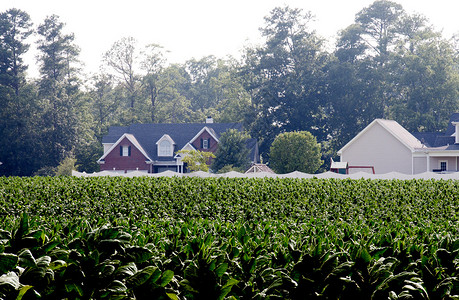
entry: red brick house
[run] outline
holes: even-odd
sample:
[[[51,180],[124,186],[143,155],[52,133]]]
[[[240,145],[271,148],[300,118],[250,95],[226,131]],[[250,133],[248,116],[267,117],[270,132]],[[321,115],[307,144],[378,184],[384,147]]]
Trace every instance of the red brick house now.
[[[230,129],[236,129],[242,131],[242,124],[238,123],[213,123],[210,119],[205,123],[181,124],[135,124],[123,127],[119,126],[111,126],[107,135],[103,137],[102,143],[104,147],[104,154],[98,161],[101,171],[113,171],[118,172],[143,171],[149,173],[157,173],[169,170],[181,173],[187,173],[186,165],[181,161],[181,157],[175,153],[180,150],[195,150],[215,152],[217,149],[220,137],[222,133]],[[259,163],[258,145],[256,139],[250,139],[246,141],[247,148],[251,149],[250,160],[253,163]]]

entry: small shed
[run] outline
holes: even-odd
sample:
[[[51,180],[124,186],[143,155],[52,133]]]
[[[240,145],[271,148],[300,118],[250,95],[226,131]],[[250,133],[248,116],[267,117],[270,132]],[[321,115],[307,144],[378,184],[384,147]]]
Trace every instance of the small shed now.
[[[258,173],[262,172],[275,174],[275,172],[265,164],[252,164],[252,165],[245,173],[245,174],[252,173]]]
[[[336,162],[331,159],[331,162],[330,171],[335,173],[342,174],[349,174],[349,169],[348,162]]]

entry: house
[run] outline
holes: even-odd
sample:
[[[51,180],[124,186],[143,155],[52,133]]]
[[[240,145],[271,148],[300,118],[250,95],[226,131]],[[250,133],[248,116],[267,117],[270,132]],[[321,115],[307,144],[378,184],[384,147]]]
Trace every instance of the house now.
[[[397,172],[405,174],[417,174],[427,172],[457,172],[459,169],[459,113],[456,113],[451,116],[448,127],[445,133],[410,133],[398,123],[392,120],[376,119],[365,128],[343,147],[338,152],[341,162],[346,162],[350,168],[353,167],[354,171],[360,168],[372,168],[376,174],[382,174],[392,172]]]
[[[98,161],[101,171],[112,171],[125,173],[132,171],[140,171],[148,173],[159,173],[168,170],[181,173],[187,173],[186,165],[181,161],[182,157],[175,153],[180,150],[195,150],[215,152],[217,149],[220,137],[222,133],[229,129],[236,129],[242,131],[242,124],[238,123],[213,123],[212,118],[207,118],[206,123],[180,124],[135,124],[128,126],[111,126],[107,135],[103,137],[102,142],[104,149],[104,153]],[[256,139],[250,139],[246,141],[246,146],[251,149],[250,156],[250,161],[255,163],[259,162],[258,144]]]
[[[265,164],[259,163],[252,163],[251,167],[246,171],[245,172],[244,174],[257,173],[266,173],[275,174],[275,172]]]

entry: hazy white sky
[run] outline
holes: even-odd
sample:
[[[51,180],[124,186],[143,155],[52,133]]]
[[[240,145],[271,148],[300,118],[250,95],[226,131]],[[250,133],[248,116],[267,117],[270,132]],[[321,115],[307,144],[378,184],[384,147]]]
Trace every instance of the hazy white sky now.
[[[258,29],[264,26],[264,18],[274,7],[288,5],[293,8],[301,8],[314,14],[316,19],[313,26],[320,35],[331,41],[339,30],[343,29],[352,23],[357,12],[373,3],[373,0],[286,0],[282,1],[272,0],[233,0],[229,1],[211,0],[133,0],[127,1],[105,0],[0,0],[0,12],[14,7],[27,11],[36,25],[40,24],[47,15],[56,14],[66,25],[66,32],[73,32],[76,38],[75,42],[81,49],[80,59],[86,64],[86,72],[97,72],[103,53],[107,51],[116,40],[129,36],[135,37],[139,42],[139,46],[151,43],[159,44],[169,51],[168,61],[181,63],[194,57],[198,59],[207,55],[222,57],[229,55],[238,56],[244,45],[257,43],[260,36]],[[410,13],[416,12],[426,16],[438,30],[443,30],[445,38],[459,32],[459,0],[397,0]],[[36,72],[34,56],[30,53],[27,59],[31,73]]]

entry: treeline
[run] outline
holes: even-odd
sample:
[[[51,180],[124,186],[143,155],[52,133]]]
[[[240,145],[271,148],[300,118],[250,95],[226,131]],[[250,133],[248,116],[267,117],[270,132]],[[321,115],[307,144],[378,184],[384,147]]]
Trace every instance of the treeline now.
[[[65,158],[74,157],[79,171],[93,172],[98,169],[96,161],[102,154],[101,139],[110,125],[128,125],[134,123],[160,123],[203,122],[206,116],[212,116],[216,122],[244,122],[252,137],[258,138],[264,161],[268,160],[269,147],[277,134],[287,131],[310,131],[322,145],[322,154],[325,161],[375,118],[395,119],[410,131],[440,131],[445,129],[451,113],[457,111],[459,104],[459,72],[457,40],[445,38],[423,16],[407,14],[396,2],[380,0],[356,13],[355,22],[339,32],[337,42],[333,49],[308,26],[313,20],[311,13],[288,7],[277,7],[267,16],[260,32],[264,39],[262,44],[245,48],[241,59],[220,59],[212,56],[190,60],[183,64],[167,64],[167,51],[157,44],[140,47],[132,37],[122,38],[104,53],[100,73],[89,77],[82,75],[78,59],[79,47],[74,44],[74,35],[64,33],[64,23],[56,16],[50,16],[35,28],[27,12],[11,9],[0,14],[0,137],[0,175],[50,174]],[[39,78],[33,80],[26,77],[27,68],[22,59],[29,48],[28,37],[34,32],[37,36]]]

